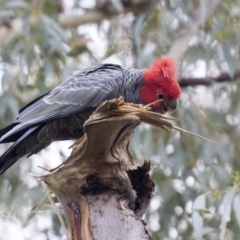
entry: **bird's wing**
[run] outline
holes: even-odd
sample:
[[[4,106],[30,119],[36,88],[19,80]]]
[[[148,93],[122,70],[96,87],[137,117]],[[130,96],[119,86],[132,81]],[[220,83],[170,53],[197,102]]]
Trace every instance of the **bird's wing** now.
[[[88,108],[96,107],[105,100],[108,100],[118,96],[117,88],[123,78],[123,73],[122,69],[119,65],[109,64],[103,64],[96,67],[92,67],[80,72],[74,76],[68,79],[60,85],[48,93],[30,103],[25,107],[19,111],[19,115],[17,119],[18,125],[14,127],[1,138],[0,141],[8,137],[12,134],[21,131],[37,124],[43,123],[58,118],[68,116]]]

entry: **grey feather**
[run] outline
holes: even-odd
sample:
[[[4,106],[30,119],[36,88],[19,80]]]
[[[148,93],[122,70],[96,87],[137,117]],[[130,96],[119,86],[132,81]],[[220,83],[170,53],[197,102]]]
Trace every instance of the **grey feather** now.
[[[139,91],[142,81],[143,70],[139,70],[127,68],[123,68],[118,65],[108,64],[103,64],[98,66],[86,69],[71,77],[54,89],[48,93],[30,103],[19,111],[19,115],[15,123],[5,129],[1,130],[2,134],[0,142],[6,142],[10,139],[16,142],[0,158],[0,174],[5,171],[19,158],[25,155],[29,156],[38,152],[54,141],[62,140],[77,139],[83,135],[83,125],[98,105],[104,101],[119,97],[120,95],[124,96],[126,102],[142,103],[139,95]]]

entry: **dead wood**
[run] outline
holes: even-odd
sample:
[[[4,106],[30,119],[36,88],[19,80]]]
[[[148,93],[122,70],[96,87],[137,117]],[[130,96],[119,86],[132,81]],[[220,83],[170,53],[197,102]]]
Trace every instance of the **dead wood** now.
[[[46,175],[39,177],[39,181],[44,181],[48,187],[57,197],[63,206],[72,240],[102,239],[107,240],[119,239],[130,240],[151,239],[146,230],[142,218],[150,200],[154,189],[154,182],[149,178],[150,162],[145,162],[143,166],[136,169],[133,158],[129,150],[129,143],[131,135],[135,127],[143,121],[152,125],[165,129],[177,127],[167,120],[172,119],[165,116],[147,111],[145,106],[124,103],[123,98],[103,102],[85,124],[85,135],[72,146],[72,153],[62,166],[55,171]]]

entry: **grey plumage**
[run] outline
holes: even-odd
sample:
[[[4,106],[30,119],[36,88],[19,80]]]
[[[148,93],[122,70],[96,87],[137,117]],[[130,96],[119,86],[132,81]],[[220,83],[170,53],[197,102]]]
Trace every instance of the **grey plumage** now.
[[[0,174],[4,173],[6,170],[20,158],[26,155],[28,156],[37,153],[54,141],[62,140],[77,139],[83,135],[83,125],[99,104],[104,101],[119,97],[120,95],[124,96],[126,102],[142,103],[139,94],[139,89],[141,86],[143,78],[143,70],[127,68],[123,68],[118,65],[110,64],[103,64],[98,66],[89,68],[80,72],[74,76],[68,79],[60,85],[48,93],[30,103],[20,110],[16,122],[5,128],[0,131],[0,143],[14,142],[10,148],[0,157]]]

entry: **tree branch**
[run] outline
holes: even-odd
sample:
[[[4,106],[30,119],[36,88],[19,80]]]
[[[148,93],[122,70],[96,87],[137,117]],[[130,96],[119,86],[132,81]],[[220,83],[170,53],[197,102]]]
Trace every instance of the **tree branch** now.
[[[125,13],[132,12],[137,14],[148,11],[152,6],[153,0],[130,0],[128,1],[122,0],[117,4],[113,1],[101,1],[101,3],[96,5],[95,9],[88,10],[81,14],[76,14],[72,12],[70,13],[59,13],[58,19],[60,26],[64,28],[75,28],[82,25],[89,23],[99,23],[105,19],[109,19],[120,14]],[[18,18],[8,22],[8,24],[3,24],[0,28],[0,48],[7,44],[18,37],[24,34],[24,25],[22,19]]]
[[[14,19],[6,25],[4,25],[0,26],[0,48],[7,44],[18,37],[23,34],[23,23],[22,19]]]
[[[214,78],[213,77],[205,78],[182,78],[179,80],[179,84],[182,88],[190,86],[198,86],[200,85],[205,86],[209,86],[215,83],[219,83],[232,81],[237,79],[240,78],[240,72],[236,72],[234,76],[235,77],[231,77],[228,73],[223,73],[220,75]]]

